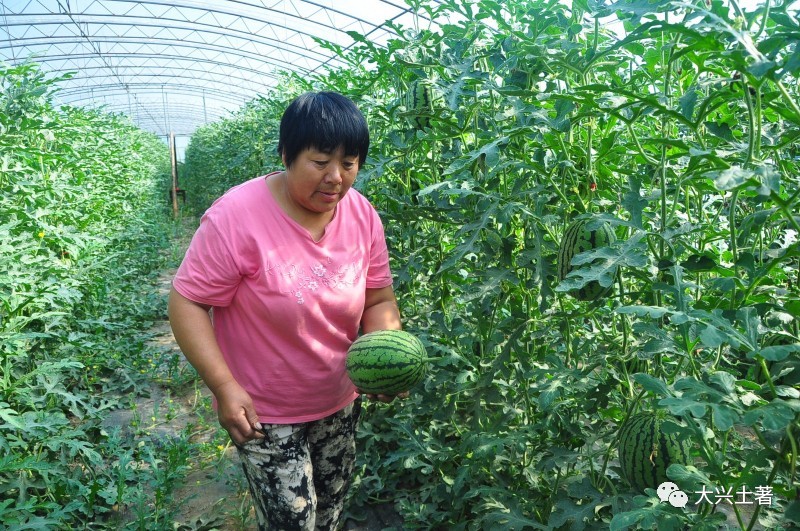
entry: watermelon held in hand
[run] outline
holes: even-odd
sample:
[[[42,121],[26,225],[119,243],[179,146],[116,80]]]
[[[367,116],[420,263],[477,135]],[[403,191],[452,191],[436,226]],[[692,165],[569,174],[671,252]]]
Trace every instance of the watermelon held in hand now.
[[[346,361],[346,370],[351,380],[361,393],[372,394],[395,395],[409,390],[423,379],[427,371],[428,358],[423,344],[417,337],[405,331],[399,330],[381,330],[362,335],[354,341],[348,351]]]
[[[645,488],[657,489],[660,484],[669,480],[666,474],[669,465],[674,463],[686,465],[690,464],[690,441],[679,437],[677,433],[666,433],[662,428],[664,421],[672,418],[668,415],[651,412],[642,412],[632,416],[622,426],[619,433],[619,461],[623,475],[634,489],[642,493]]]

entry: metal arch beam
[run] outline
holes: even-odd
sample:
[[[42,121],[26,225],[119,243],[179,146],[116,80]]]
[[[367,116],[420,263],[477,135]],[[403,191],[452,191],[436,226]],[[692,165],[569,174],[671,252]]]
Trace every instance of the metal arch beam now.
[[[102,107],[116,104],[105,97],[113,100],[127,109],[126,114],[143,127],[162,134],[165,130],[165,119],[174,120],[174,113],[169,111],[174,103],[174,97],[189,96],[204,100],[203,112],[194,113],[197,118],[195,128],[207,122],[209,109],[212,113],[225,112],[234,112],[244,106],[248,100],[244,99],[231,99],[228,93],[206,89],[198,90],[188,90],[184,85],[168,84],[161,86],[150,83],[143,83],[135,87],[143,89],[133,95],[134,101],[124,100],[131,95],[125,92],[116,84],[97,85],[90,89],[72,93],[81,97],[70,99],[70,94],[56,93],[56,97],[65,105],[89,107]],[[165,89],[170,89],[171,100],[169,105],[164,105]]]
[[[315,39],[319,36],[304,31],[300,31],[294,28],[273,22],[267,23],[263,18],[252,16],[244,12],[228,9],[223,9],[195,1],[184,1],[178,5],[174,0],[114,0],[118,3],[131,4],[138,6],[156,5],[178,10],[184,8],[206,13],[226,15],[241,20],[251,20],[264,25],[280,27],[299,35],[305,35]],[[77,15],[83,18],[90,17],[115,17],[115,15],[85,14],[93,5],[100,5],[99,0],[93,0],[81,11],[68,11],[60,9],[57,13],[53,12],[47,13],[43,16],[65,16],[69,19],[58,23],[66,26],[76,25],[85,21],[76,21],[72,15]],[[392,32],[384,24],[385,20],[378,24],[366,20],[341,10],[308,0],[303,2],[321,10],[333,12],[369,27],[371,33],[383,27],[387,32]],[[226,0],[228,4],[240,5],[258,12],[267,12],[302,19],[299,15],[240,0]],[[173,18],[167,19],[155,15],[147,10],[151,17],[142,16],[130,17],[136,19],[171,20],[197,26],[213,26],[190,20],[186,17],[182,20]],[[389,19],[394,20],[412,11],[409,7],[386,0],[381,0],[381,3],[399,10]],[[321,26],[326,29],[342,32],[338,27],[312,19],[305,22]],[[40,14],[20,13],[12,13],[11,16],[28,17],[41,16]],[[246,34],[251,41],[257,35],[251,32]],[[174,29],[178,28],[161,25],[149,25],[157,27]],[[196,32],[197,28],[180,28]],[[425,15],[421,12],[420,17],[427,19]],[[331,63],[330,56],[325,64]],[[224,28],[230,31],[230,25]],[[109,25],[108,21],[100,23]],[[304,47],[305,52],[311,51]]]
[[[176,81],[185,80],[189,81],[189,86],[198,87],[206,87],[211,88],[215,85],[219,85],[225,87],[219,91],[246,97],[249,96],[254,97],[258,95],[257,92],[237,90],[224,90],[231,87],[230,85],[218,80],[208,79],[199,79],[192,76],[170,73],[166,74],[157,72],[152,74],[136,74],[142,76],[146,76],[158,80],[156,83],[159,87],[163,85],[162,79],[172,80]],[[94,76],[93,79],[116,79],[118,84],[124,88],[134,86],[142,86],[138,83],[134,80],[129,82],[124,80],[120,82],[119,74],[108,73]],[[70,88],[77,88],[82,85],[75,81],[84,81],[91,82],[92,80],[88,78],[74,78],[65,80],[62,86]]]
[[[143,104],[138,99],[146,87],[154,87],[150,94],[163,95],[164,90],[170,94],[181,93],[186,95],[188,87],[192,89],[192,93],[199,96],[203,95],[216,101],[223,101],[236,104],[240,106],[258,96],[259,81],[245,78],[241,76],[230,75],[226,78],[224,72],[201,71],[210,74],[204,78],[176,73],[172,76],[154,73],[142,74],[133,70],[152,70],[164,72],[170,71],[167,67],[153,66],[136,67],[128,66],[121,68],[117,65],[116,73],[100,76],[91,76],[92,84],[79,85],[86,77],[67,79],[58,94],[59,98],[66,103],[75,104],[82,101],[90,101],[101,96],[122,98],[133,97],[135,101],[129,106],[140,109]],[[268,78],[279,79],[272,72],[257,70],[209,60],[199,60],[176,55],[162,55],[156,57],[172,60],[185,60],[190,63],[204,63],[220,65]],[[174,83],[127,83],[123,80],[133,74],[153,78],[160,77],[174,81],[180,79],[188,81],[182,84]],[[46,59],[53,62],[80,59],[97,59],[96,54],[82,54],[84,55],[52,56]],[[107,58],[148,58],[140,54],[107,54]],[[104,91],[99,93],[96,80],[115,79],[116,83],[103,83]],[[224,79],[232,79],[244,81],[251,85],[250,89],[245,88],[243,83],[226,83]],[[183,66],[179,72],[184,73],[193,69]],[[66,68],[50,70],[55,72],[73,70]],[[85,97],[75,98],[78,94],[85,94]],[[102,70],[108,66],[98,66],[97,69]],[[75,70],[86,70],[86,66]],[[159,121],[153,118],[154,124]],[[163,114],[159,111],[155,114]]]
[[[144,116],[131,116],[122,109],[98,108],[101,112],[125,116],[136,123],[147,124],[151,126],[146,129],[157,134],[164,134],[170,132],[180,131],[191,129],[196,129],[201,126],[213,123],[225,116],[223,115],[217,115],[210,117],[208,122],[204,121],[202,117],[192,116],[187,109],[184,113],[165,116],[150,117]]]
[[[285,65],[264,59],[264,56],[253,53],[243,53],[235,49],[210,46],[205,43],[198,43],[198,46],[176,39],[152,39],[148,41],[146,38],[135,38],[119,39],[109,38],[108,42],[115,44],[133,44],[147,46],[160,46],[178,48],[185,48],[232,55],[243,59],[252,60],[269,66],[274,68],[279,67],[284,67]],[[61,41],[42,43],[48,45],[59,44],[61,45],[82,44],[84,40],[80,37]],[[31,53],[27,59],[36,59],[36,53]],[[83,54],[89,57],[98,57],[97,53]],[[103,54],[104,57],[108,57],[113,56],[113,52]],[[106,39],[99,39],[94,42],[106,42]],[[183,56],[179,56],[187,60],[191,60],[191,57]],[[43,59],[48,60],[50,56],[44,55]],[[298,66],[298,70],[307,71],[307,70]],[[33,62],[43,62],[45,61],[37,60]],[[23,61],[17,60],[18,63]]]
[[[194,78],[187,76],[179,76],[159,74],[142,76],[142,79],[152,79],[151,83],[127,83],[119,88],[126,94],[135,95],[139,93],[131,91],[144,87],[149,86],[172,90],[175,86],[187,86],[176,83],[177,80],[184,79],[193,80]],[[90,84],[70,86],[66,85],[59,93],[78,94],[88,92],[99,84],[94,82],[109,79],[115,79],[117,76],[109,75],[93,76]],[[224,90],[225,85],[223,81],[213,81],[207,86],[202,86],[198,84],[188,85],[200,89],[213,90],[217,93],[232,94]],[[254,92],[250,95],[242,93],[237,93],[241,101],[245,102],[255,98],[260,94]],[[119,86],[118,82],[114,83],[99,83],[105,86]]]
[[[115,0],[122,3],[133,3],[138,5],[147,4],[171,7],[195,9],[212,13],[219,14],[241,18],[263,23],[263,19],[247,16],[243,16],[239,11],[227,11],[217,8],[212,8],[208,5],[198,5],[197,2],[183,0],[179,3],[174,0]],[[303,20],[312,24],[322,26],[325,30],[343,31],[333,25],[323,24],[315,20],[306,20],[299,16],[291,14],[286,11],[277,10],[263,5],[254,4],[240,0],[226,0],[228,4],[241,5],[261,11],[264,11]],[[332,11],[361,23],[372,27],[373,29],[381,26],[352,15],[352,14],[308,0],[303,2],[327,11]],[[314,38],[319,36],[304,32],[300,32],[293,28],[282,26],[285,29]],[[383,2],[388,5],[393,5],[384,1]]]
[[[114,100],[120,105],[128,107],[126,102],[122,99],[111,100],[111,101],[99,99],[107,96],[110,99],[116,96],[120,96],[123,94],[111,92],[105,92],[101,90],[96,92],[94,98],[88,97],[72,100],[62,100],[60,104],[77,107],[85,107],[92,106],[96,107],[113,104]],[[225,112],[235,112],[248,102],[213,99],[213,97],[208,97],[211,101],[207,106],[207,110],[215,110],[219,109]],[[148,97],[144,102],[155,101],[155,97],[163,95],[160,91],[153,90],[141,94]],[[199,93],[172,93],[173,95],[182,96],[194,96],[199,98],[203,95]],[[228,104],[231,107],[226,107],[220,103]],[[133,101],[129,106],[134,107]]]
[[[158,75],[147,76],[153,82],[136,82],[120,84],[118,76],[110,75],[93,76],[89,84],[71,87],[66,85],[56,93],[56,97],[64,103],[72,105],[103,98],[103,103],[108,103],[106,98],[111,99],[128,98],[126,107],[144,110],[148,103],[142,99],[145,95],[167,97],[171,100],[175,96],[191,96],[207,98],[211,107],[223,106],[212,102],[221,102],[231,105],[240,106],[257,97],[257,93],[249,94],[231,92],[223,81],[215,80],[206,86],[175,82],[180,79],[196,80],[192,76]],[[158,106],[164,106],[163,102],[157,102]],[[109,82],[102,82],[109,79],[116,80]],[[157,80],[160,76],[165,80]]]
[[[231,37],[252,42],[258,42],[277,49],[291,53],[293,48],[302,51],[298,55],[308,56],[309,51],[325,59],[325,54],[289,43],[289,44],[273,39],[261,37],[243,32],[229,32],[215,31],[215,26],[192,23],[202,27],[202,29],[191,27],[174,26],[152,23],[154,24],[142,24],[138,26],[168,30],[178,30],[199,33],[208,33],[225,37]],[[138,27],[131,23],[118,22],[119,17],[111,15],[80,15],[84,18],[90,17],[99,19],[106,18],[114,19],[110,22],[102,20],[98,22],[91,22],[98,25],[112,27]],[[46,22],[35,20],[23,22],[12,22],[3,25],[7,27],[36,25],[41,26],[55,25],[69,27],[75,24],[70,21],[54,21]],[[59,37],[43,37],[19,38],[7,44],[0,43],[0,49],[16,48],[18,43],[30,40],[51,40]],[[122,42],[114,36],[107,36],[93,35],[92,39],[99,42]],[[75,35],[75,41],[85,42],[85,38],[80,35]],[[165,40],[156,36],[148,36],[140,39]],[[32,17],[41,15],[18,15],[16,16]],[[165,19],[167,20],[181,22],[176,19]],[[285,46],[276,46],[275,43],[283,44]],[[214,44],[206,41],[201,44]]]
[[[207,70],[200,70],[200,72],[218,77],[223,76],[244,81],[254,87],[249,89],[244,88],[243,84],[224,84],[224,90],[219,90],[219,94],[228,94],[241,100],[246,101],[256,96],[259,83],[267,78],[277,80],[281,79],[271,72],[259,71],[247,68],[238,68],[239,71],[251,73],[262,76],[262,80],[250,79],[240,76]],[[103,76],[92,76],[93,80],[101,77],[116,79],[115,85],[119,87],[120,92],[129,93],[127,88],[135,86],[140,87],[147,85],[124,82],[123,77],[143,75],[139,72],[131,73],[134,69],[148,69],[160,71],[169,71],[169,67],[151,66],[125,66],[126,73],[119,71]],[[178,79],[186,79],[190,81],[185,87],[198,87],[208,91],[213,85],[220,85],[218,79],[213,79],[180,75],[176,72],[172,77]],[[78,84],[87,77],[73,77],[61,83],[63,89],[59,92],[80,92],[92,87],[83,88]],[[53,61],[61,61],[85,58],[96,59],[92,53],[83,55],[61,56],[53,56],[49,59]],[[61,72],[83,71],[94,67],[84,67],[49,69],[48,71],[56,73]],[[131,58],[141,58],[145,59],[152,56],[124,54],[119,54],[114,57]],[[213,61],[200,61],[188,59],[188,61],[221,65],[226,66],[230,65]],[[186,59],[182,56],[168,55],[158,55],[159,58],[180,59]],[[181,67],[180,72],[193,71],[198,71],[187,67]],[[98,70],[108,69],[108,66],[96,66]],[[272,86],[261,83],[263,87]],[[169,84],[173,87],[181,85]]]
[[[203,115],[202,109],[199,109],[188,104],[183,104],[178,108],[180,112],[170,112],[165,114],[151,115],[140,112],[131,114],[122,103],[114,105],[95,105],[91,107],[81,107],[84,109],[110,113],[120,113],[139,121],[147,121],[156,125],[158,129],[165,129],[164,118],[171,123],[192,123],[200,125],[207,123],[206,119]],[[216,111],[208,114],[207,118],[208,122],[212,122],[229,115],[224,112]]]
[[[205,125],[216,122],[222,116],[216,116],[208,122],[204,122],[202,118],[187,116],[186,114],[167,116],[150,117],[138,116],[132,117],[123,111],[106,109],[98,109],[99,111],[119,116],[125,116],[135,123],[141,128],[160,136],[164,136],[171,132],[177,134],[189,136],[198,128]]]
[[[177,6],[174,0],[115,0],[116,2],[140,5],[155,5],[179,9],[183,7],[214,14],[220,14],[244,20],[251,20],[261,24],[272,26],[315,39],[319,36],[286,25],[270,22],[232,10],[225,10],[206,5],[199,5],[195,2],[185,2]],[[173,22],[184,22],[191,27],[169,26],[162,24],[143,24],[149,27],[165,29],[178,29],[198,32],[197,26],[201,27],[205,33],[213,33],[229,37],[244,34],[248,40],[255,41],[256,34],[236,31],[225,26],[225,29],[234,33],[214,31],[212,25],[183,19],[137,16],[128,18],[136,20],[165,20]],[[11,16],[29,18],[41,16],[66,16],[68,20],[44,23],[68,26],[86,22],[73,20],[71,15],[78,15],[82,18],[97,18],[99,22],[92,20],[90,22],[104,25],[133,26],[133,23],[107,22],[103,18],[119,18],[115,15],[86,14],[86,11],[98,1],[94,0],[81,12],[30,14],[26,13],[11,14]],[[382,23],[376,24],[340,10],[307,0],[306,3],[327,11],[333,12],[368,26],[370,30],[366,35],[371,34],[383,27],[387,32],[392,32]],[[281,11],[237,0],[229,0],[230,3],[243,5],[255,9],[287,16],[287,11]],[[409,7],[400,6],[385,0],[382,3],[401,10],[389,19],[394,20],[412,11]],[[333,25],[323,24],[316,20],[305,21],[320,26],[328,30],[343,31]],[[29,21],[25,23],[7,23],[6,26],[31,25]],[[320,64],[331,64],[332,57],[320,60]],[[305,54],[315,51],[294,45],[289,46],[302,49]],[[267,42],[281,42],[274,39],[266,39]],[[296,15],[288,15],[294,18],[301,18]],[[350,48],[351,44],[344,49]],[[279,49],[286,49],[275,46]]]
[[[264,23],[264,19],[244,15],[238,11],[221,9],[211,4],[200,5],[196,2],[184,0],[179,2],[175,0],[115,0],[121,3],[131,3],[139,5],[156,5],[173,8],[183,8],[194,9],[209,13],[225,15],[257,22]],[[300,18],[299,16],[291,15],[287,12],[274,9],[261,5],[253,4],[237,0],[228,0],[224,3],[233,4],[239,4],[260,11],[264,11],[284,16],[288,15],[294,18]],[[326,29],[332,29],[336,30],[338,28],[313,21],[306,21],[321,26]],[[292,28],[285,26],[279,26],[299,34],[303,34],[314,37],[314,35],[304,32],[300,32]],[[361,20],[349,15],[344,15],[354,19]],[[92,0],[93,4],[97,0]]]
[[[185,112],[190,111],[197,112],[197,106],[186,102],[179,103],[171,103],[170,110],[178,111],[170,114],[173,116],[188,116]],[[125,111],[127,106],[122,102],[118,102],[113,104],[99,104],[95,107],[110,112],[122,112],[127,115]],[[216,108],[214,109],[208,110],[209,117],[213,119],[220,118],[227,115],[229,112]],[[187,120],[191,118],[190,116]]]
[[[138,115],[132,116],[120,108],[116,108],[98,107],[97,109],[102,112],[126,116],[133,121],[139,124],[148,125],[148,130],[157,134],[187,130],[194,130],[201,126],[215,122],[225,116],[224,114],[209,116],[208,121],[204,121],[203,117],[192,114],[190,109],[185,109],[181,112],[167,115],[160,115],[155,117]]]
[[[198,87],[188,87],[184,85],[169,83],[157,85],[150,83],[131,83],[131,87],[149,89],[135,93],[145,95],[156,94],[160,95],[163,94],[163,89],[170,89],[172,94],[196,95],[213,97],[217,101],[222,101],[235,104],[242,105],[248,102],[251,98],[244,97],[238,98],[233,98],[231,94],[217,89]],[[124,87],[120,87],[117,83],[106,84],[98,84],[77,89],[64,89],[56,92],[56,96],[66,95],[69,96],[76,94],[88,94],[93,91],[95,95],[108,95],[109,97],[115,94],[128,96],[130,94],[125,91]],[[78,102],[92,99],[91,95],[70,100],[70,102]]]
[[[198,127],[203,125],[201,122],[193,123],[176,122],[170,126],[169,131],[165,132],[163,126],[157,130],[153,127],[150,127],[148,123],[145,122],[141,124],[137,123],[136,125],[141,129],[151,133],[160,138],[167,138],[171,133],[178,137],[183,137],[190,138]]]
[[[227,77],[229,79],[235,79],[247,83],[258,84],[259,81],[235,75],[236,72],[246,72],[270,78],[279,79],[277,75],[249,68],[234,68],[229,72],[213,72],[200,68],[193,68],[189,65],[176,69],[172,67],[160,65],[114,65],[127,71],[142,70],[165,71],[180,70],[180,72],[195,72]],[[185,59],[183,56],[171,55],[139,54],[110,54],[116,58],[147,59],[158,58]],[[55,74],[79,71],[104,70],[109,68],[104,65],[96,66],[82,66],[78,68],[52,68],[47,71]],[[48,57],[48,61],[66,61],[72,59],[94,58],[94,55],[85,54],[81,55],[57,56]],[[208,64],[224,67],[230,67],[229,63],[223,63],[218,61],[186,59],[191,63]],[[72,77],[64,82],[69,83],[79,80],[86,79],[86,77]],[[193,79],[202,82],[202,78],[175,75],[174,77],[179,78]],[[128,75],[118,69],[117,77]],[[149,74],[139,71],[132,75],[140,76]],[[250,91],[239,91],[244,93]]]
[[[111,56],[123,59],[175,59],[188,61],[194,64],[207,64],[224,67],[236,72],[246,72],[268,77],[277,77],[273,74],[252,68],[238,67],[233,67],[228,63],[224,63],[220,61],[213,61],[209,59],[188,59],[181,55],[136,54],[119,53]],[[94,55],[85,54],[83,55],[74,55],[52,56],[47,58],[48,62],[63,61],[67,61],[71,58],[86,59],[95,59]],[[157,70],[169,70],[170,66],[152,65],[126,65],[124,69],[128,69],[151,68]],[[75,72],[74,68],[52,68],[48,72],[56,73],[65,72]],[[105,66],[82,66],[79,70],[96,70],[109,67]],[[198,70],[187,67],[180,67],[180,70],[194,72],[200,72],[207,74],[209,70]],[[251,81],[244,78],[238,78],[247,81]]]
[[[192,102],[205,111],[206,115],[213,112],[235,112],[248,103],[247,101],[220,100],[212,95],[199,93],[165,93],[155,90],[137,94],[135,98],[126,98],[124,94],[119,92],[111,92],[99,90],[92,94],[72,99],[67,94],[58,100],[60,104],[76,107],[96,107],[112,105],[119,105],[127,109],[129,113],[137,112],[141,114],[152,114],[154,109],[163,114],[170,111],[171,106],[179,103]],[[166,103],[167,107],[161,109]]]
[[[74,70],[94,70],[74,63],[91,57],[93,66],[103,64],[111,75],[99,78],[92,85],[76,86],[86,81],[84,75],[65,81],[74,87],[58,91],[58,97],[73,97],[73,102],[92,101],[99,95],[130,109],[135,105],[158,130],[162,129],[160,117],[169,115],[172,121],[179,117],[169,111],[166,98],[175,99],[176,94],[202,95],[216,103],[215,109],[248,101],[241,83],[251,76],[256,87],[251,96],[258,96],[259,77],[264,88],[276,85],[269,80],[279,80],[278,71],[303,73],[316,72],[343,62],[337,54],[324,54],[325,48],[310,44],[323,40],[343,41],[335,37],[351,29],[383,39],[396,33],[385,23],[415,12],[411,7],[398,5],[401,0],[381,0],[372,13],[380,13],[373,23],[320,0],[303,2],[308,10],[299,8],[293,2],[288,10],[278,10],[279,4],[253,0],[115,0],[113,4],[102,0],[83,0],[78,10],[71,9],[69,0],[32,0],[15,4],[19,13],[3,12],[9,45],[0,40],[0,52],[10,47],[15,61],[16,52],[39,54],[38,62],[61,67],[57,72],[61,72],[74,65]],[[200,65],[208,65],[206,87],[188,87],[180,83],[131,84],[125,82],[131,75],[156,79],[168,79],[166,66],[115,65],[113,56],[103,50],[116,44],[122,48],[126,45],[151,54],[129,54],[133,58],[153,59],[158,50],[173,52],[158,57],[173,61],[177,56],[184,61],[176,70],[184,75],[172,76],[172,80],[198,80],[186,74],[199,72]],[[49,36],[31,38],[34,32],[22,31],[22,37],[14,42],[9,27],[32,22],[55,29]],[[48,54],[47,46],[64,47],[60,56]],[[220,89],[217,79],[226,73],[230,82]],[[249,49],[258,50],[257,46],[264,46],[275,53],[251,53]],[[136,31],[137,23],[156,35],[146,36],[147,31]],[[340,46],[346,51],[358,44],[354,41]],[[163,104],[150,96],[161,95]],[[106,15],[110,11],[119,11],[121,15]],[[91,53],[66,55],[71,51]],[[276,14],[287,21],[274,20]],[[142,107],[137,98],[147,100]],[[424,13],[418,13],[422,19],[429,19]],[[106,79],[116,82],[98,84]],[[383,5],[391,8],[384,14]],[[105,36],[90,34],[101,31]]]

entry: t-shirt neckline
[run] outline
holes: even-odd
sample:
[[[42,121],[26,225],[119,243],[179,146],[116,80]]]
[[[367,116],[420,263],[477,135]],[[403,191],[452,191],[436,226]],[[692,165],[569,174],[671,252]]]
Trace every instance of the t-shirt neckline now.
[[[324,227],[322,236],[316,241],[309,230],[289,215],[283,208],[275,197],[268,183],[270,178],[281,173],[280,171],[275,171],[266,175],[263,180],[267,196],[282,217],[303,234],[314,244],[321,244],[326,238],[331,231],[334,222],[336,221],[339,208],[339,204],[336,205],[333,215],[329,222]]]

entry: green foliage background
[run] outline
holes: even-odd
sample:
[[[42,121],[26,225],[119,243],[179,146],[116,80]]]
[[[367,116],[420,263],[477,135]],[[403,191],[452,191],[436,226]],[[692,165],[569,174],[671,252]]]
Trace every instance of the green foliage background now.
[[[369,409],[361,430],[361,470],[354,503],[389,501],[399,507],[408,529],[572,529],[601,528],[716,529],[720,526],[781,528],[798,522],[797,440],[800,433],[798,391],[798,181],[800,118],[798,103],[798,16],[787,3],[743,13],[733,2],[572,2],[481,2],[411,3],[439,25],[397,28],[400,36],[383,49],[353,32],[355,44],[340,55],[351,64],[344,71],[311,79],[295,79],[235,117],[194,137],[189,153],[223,153],[218,174],[193,173],[189,179],[225,188],[277,167],[273,158],[277,121],[287,101],[303,90],[332,89],[350,95],[367,114],[375,141],[368,165],[356,185],[373,200],[385,221],[404,321],[440,359],[410,401]],[[660,502],[653,492],[631,492],[615,464],[618,427],[633,411],[662,410],[677,416],[681,436],[693,440],[693,465],[672,467],[670,475],[694,502],[701,488],[732,492],[769,485],[774,495],[771,506],[756,506],[700,504],[681,509]],[[615,226],[619,242],[576,258],[587,266],[558,284],[554,266],[560,237],[569,222],[580,215],[599,217]],[[414,130],[403,94],[419,78],[435,85],[440,96],[428,129]],[[565,293],[594,280],[615,287],[614,296],[595,304],[577,302]],[[268,156],[238,172],[239,144],[264,146]],[[791,335],[790,345],[765,347],[764,340],[776,331]],[[611,14],[623,21],[621,35],[608,30]],[[259,115],[255,129],[244,127]]]
[[[0,520],[4,529],[138,528],[145,529],[172,528],[168,497],[191,452],[189,445],[124,434],[103,424],[111,411],[128,405],[142,391],[144,378],[152,378],[145,330],[164,315],[164,302],[155,289],[156,275],[177,258],[169,254],[171,229],[165,197],[170,173],[166,144],[120,117],[77,108],[53,106],[53,98],[60,78],[48,78],[34,64],[12,67],[0,66],[0,376]]]

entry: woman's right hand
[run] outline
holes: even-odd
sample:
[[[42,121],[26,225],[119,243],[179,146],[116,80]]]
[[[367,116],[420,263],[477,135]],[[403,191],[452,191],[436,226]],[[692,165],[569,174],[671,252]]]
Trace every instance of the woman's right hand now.
[[[234,442],[238,444],[242,444],[250,440],[264,437],[258,415],[255,410],[251,398],[244,388],[233,379],[220,385],[213,391],[217,401],[219,423],[227,431]]]
[[[264,437],[258,430],[261,426],[250,396],[236,381],[225,361],[216,339],[209,311],[211,307],[193,301],[183,296],[173,287],[170,292],[168,306],[170,322],[174,336],[185,356],[217,399],[219,422],[228,432],[235,443],[240,444],[252,439]]]

